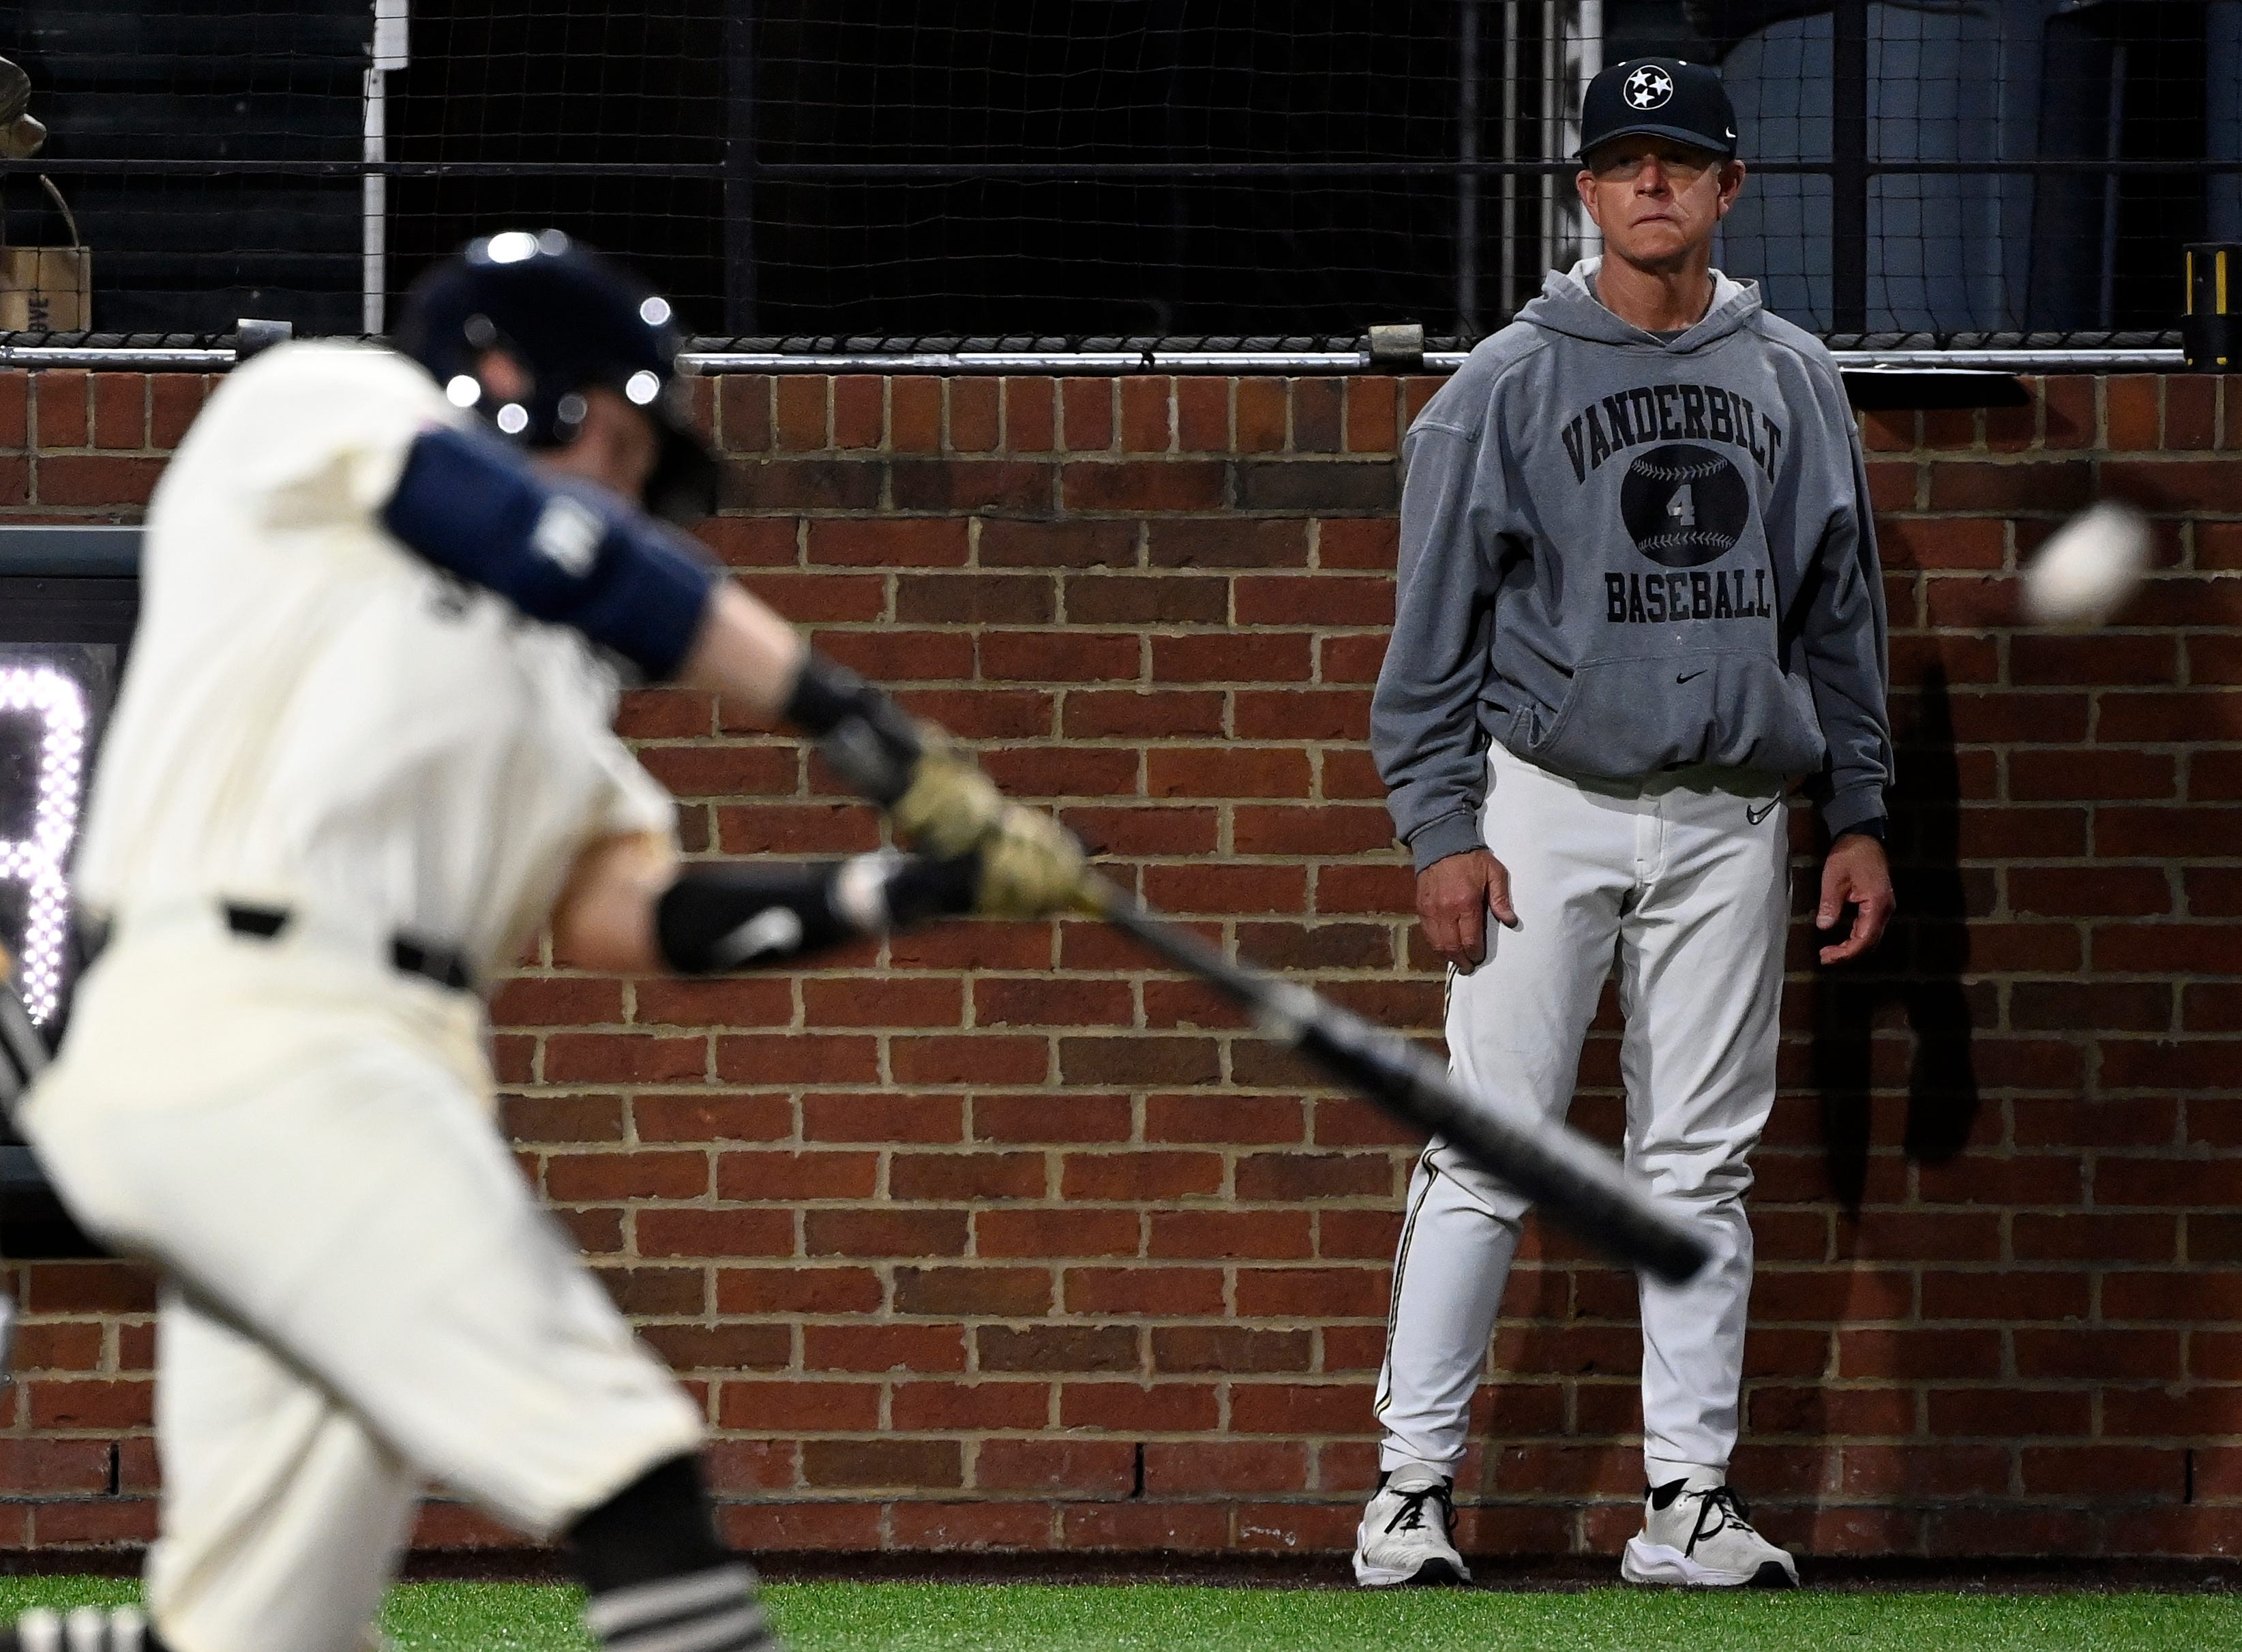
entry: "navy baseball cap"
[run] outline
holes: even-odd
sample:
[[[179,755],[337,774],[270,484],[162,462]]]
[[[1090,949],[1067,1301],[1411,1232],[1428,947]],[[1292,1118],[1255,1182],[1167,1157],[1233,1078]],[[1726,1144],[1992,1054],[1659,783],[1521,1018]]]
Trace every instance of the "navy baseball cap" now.
[[[1737,151],[1735,112],[1718,71],[1709,66],[1669,57],[1649,57],[1629,59],[1604,69],[1591,80],[1581,99],[1580,158],[1608,141],[1622,136],[1656,135],[1731,158]]]

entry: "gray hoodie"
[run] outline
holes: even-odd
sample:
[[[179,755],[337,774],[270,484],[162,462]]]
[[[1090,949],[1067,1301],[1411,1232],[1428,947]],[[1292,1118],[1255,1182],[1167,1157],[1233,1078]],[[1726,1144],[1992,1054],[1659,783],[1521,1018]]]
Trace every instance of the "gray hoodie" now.
[[[1720,277],[1706,318],[1670,340],[1634,327],[1597,302],[1594,259],[1555,273],[1513,324],[1479,345],[1405,438],[1398,618],[1373,700],[1371,741],[1397,828],[1419,868],[1477,846],[1490,740],[1533,762],[1579,777],[1633,779],[1679,765],[1705,763],[1809,779],[1833,834],[1882,817],[1891,770],[1884,607],[1856,432],[1837,369],[1816,339],[1762,309],[1755,285]]]

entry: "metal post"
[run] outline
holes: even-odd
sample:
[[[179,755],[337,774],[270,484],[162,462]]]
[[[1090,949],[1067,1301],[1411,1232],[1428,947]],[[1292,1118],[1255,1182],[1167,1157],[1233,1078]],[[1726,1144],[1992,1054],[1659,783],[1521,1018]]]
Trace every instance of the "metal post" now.
[[[1563,153],[1569,156],[1578,145],[1580,135],[1579,115],[1584,103],[1588,85],[1604,67],[1604,0],[1577,0],[1579,44],[1574,81],[1567,111]],[[1576,201],[1571,211],[1578,226],[1580,258],[1600,256],[1602,251],[1600,230]]]
[[[1478,302],[1479,280],[1480,183],[1475,165],[1480,151],[1480,0],[1460,0],[1460,50],[1458,77],[1458,161],[1456,215],[1455,303],[1459,334],[1468,339],[1480,332]]]
[[[361,178],[361,277],[362,296],[361,331],[367,335],[379,335],[385,322],[386,278],[386,177],[379,171],[369,170]],[[362,159],[377,165],[386,160],[386,73],[379,68],[369,68],[365,74]]]
[[[2120,203],[2118,174],[2113,169],[2103,180],[2101,253],[2098,299],[2098,321],[2100,328],[2114,329],[2115,293]],[[2113,50],[2110,73],[2104,139],[2104,158],[2114,163],[2122,158],[2125,84],[2127,71],[2127,46],[2121,38]]]
[[[1832,331],[1856,333],[1867,332],[1869,250],[1868,0],[1836,0],[1833,11],[1831,118],[1831,212]]]
[[[1518,159],[1520,103],[1519,95],[1519,0],[1504,0],[1502,106],[1502,158],[1508,163]],[[1518,188],[1516,173],[1507,170],[1501,177],[1501,276],[1502,311],[1507,318],[1517,311]]]
[[[727,104],[726,138],[722,195],[725,300],[725,329],[735,337],[751,335],[755,331],[756,292],[754,226],[754,42],[752,0],[727,0],[724,21]]]
[[[368,68],[365,76],[362,159],[373,168],[386,161],[386,78],[390,72],[406,68],[408,59],[408,0],[374,0],[373,36]],[[361,178],[361,330],[368,335],[380,334],[385,328],[387,277],[386,218],[387,205],[386,175],[371,169]]]
[[[1555,159],[1561,138],[1559,110],[1561,99],[1561,22],[1559,0],[1544,0],[1541,7],[1540,112],[1541,123],[1540,159]],[[1538,180],[1541,194],[1541,271],[1546,271],[1558,265],[1556,174],[1544,172]]]

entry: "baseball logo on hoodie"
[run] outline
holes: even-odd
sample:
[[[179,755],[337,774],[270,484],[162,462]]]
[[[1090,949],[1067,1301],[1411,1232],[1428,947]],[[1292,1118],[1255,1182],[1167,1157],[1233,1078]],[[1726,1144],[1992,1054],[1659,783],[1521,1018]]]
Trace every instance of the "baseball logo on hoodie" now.
[[[1727,458],[1708,447],[1672,443],[1637,455],[1622,480],[1621,512],[1627,528],[1642,555],[1668,568],[1688,568],[1714,561],[1734,547],[1749,521],[1752,498],[1743,477]]]

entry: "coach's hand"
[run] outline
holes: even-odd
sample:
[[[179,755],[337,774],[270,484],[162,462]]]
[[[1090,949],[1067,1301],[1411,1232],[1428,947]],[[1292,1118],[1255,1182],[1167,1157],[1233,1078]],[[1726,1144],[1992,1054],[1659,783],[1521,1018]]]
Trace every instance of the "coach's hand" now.
[[[1442,959],[1461,973],[1469,973],[1486,957],[1487,920],[1489,913],[1513,930],[1520,923],[1511,900],[1507,870],[1487,850],[1480,849],[1443,858],[1417,875],[1417,906],[1428,943]]]
[[[1849,931],[1843,939],[1821,948],[1818,957],[1824,965],[1840,964],[1861,956],[1878,943],[1896,908],[1896,899],[1883,844],[1868,835],[1852,834],[1838,837],[1825,860],[1816,926],[1825,933],[1836,930],[1848,904],[1855,908]]]

